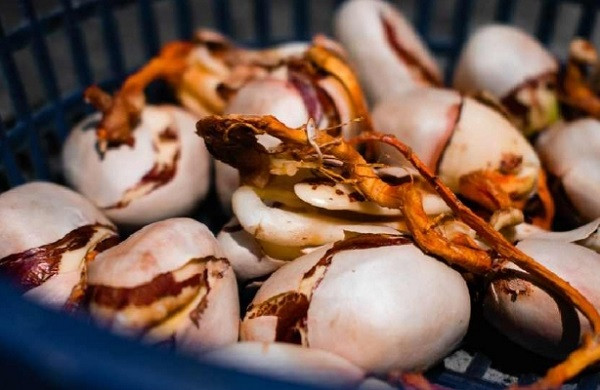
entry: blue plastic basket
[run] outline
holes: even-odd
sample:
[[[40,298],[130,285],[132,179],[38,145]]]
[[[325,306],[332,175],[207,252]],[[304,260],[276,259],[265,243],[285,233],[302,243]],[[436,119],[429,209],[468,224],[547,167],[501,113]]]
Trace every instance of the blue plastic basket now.
[[[55,160],[71,125],[89,111],[82,99],[82,90],[93,82],[110,89],[118,85],[126,75],[155,53],[166,40],[191,38],[195,26],[213,27],[248,45],[262,46],[288,40],[307,40],[314,32],[329,31],[332,11],[342,1],[326,0],[138,0],[1,0],[0,5],[0,63],[3,77],[0,82],[0,191],[33,179],[61,181]],[[300,387],[232,372],[204,365],[190,359],[149,348],[113,336],[88,325],[84,320],[53,313],[25,301],[5,283],[0,284],[0,387],[72,388],[183,389],[191,388],[214,389],[294,389]],[[446,65],[447,79],[468,32],[474,25],[493,20],[508,23],[518,21],[522,12],[538,15],[526,26],[544,43],[551,46],[557,30],[565,34],[563,13],[569,13],[574,22],[568,35],[579,35],[588,38],[594,33],[600,0],[478,0],[456,0],[452,1],[414,0],[400,4],[414,17],[415,25],[432,50]],[[449,387],[467,389],[494,389],[500,386],[486,380],[489,366],[504,358],[500,368],[518,365],[533,356],[515,347],[505,349],[497,347],[508,342],[476,319],[473,327],[484,329],[472,335],[466,344],[481,345],[463,374],[436,367],[427,374],[433,381]],[[600,374],[590,373],[579,378],[577,389],[596,389],[600,383]],[[525,372],[518,377],[521,384],[533,381],[536,377]],[[222,218],[212,211],[202,217],[210,223]],[[287,23],[274,23],[273,16],[285,17]],[[441,24],[447,27],[443,33],[436,32]],[[501,353],[511,353],[511,357],[501,357]],[[485,10],[490,16],[481,18]],[[165,32],[165,24],[173,27]]]

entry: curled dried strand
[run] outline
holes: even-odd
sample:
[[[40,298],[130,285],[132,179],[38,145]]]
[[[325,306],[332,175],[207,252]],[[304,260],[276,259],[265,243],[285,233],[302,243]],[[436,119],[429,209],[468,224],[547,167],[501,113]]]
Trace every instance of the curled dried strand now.
[[[306,54],[307,58],[320,68],[338,78],[348,92],[354,105],[355,115],[360,119],[365,130],[370,130],[374,129],[365,99],[364,98],[360,85],[354,73],[348,64],[337,52],[330,49],[325,46],[316,44],[310,47]]]
[[[585,342],[567,358],[564,362],[548,371],[547,376],[543,378],[532,386],[532,388],[555,388],[576,375],[586,368],[600,360],[600,314],[586,297],[568,283],[511,244],[497,231],[490,226],[482,219],[461,203],[453,192],[439,181],[408,147],[392,136],[372,134],[361,137],[366,141],[378,140],[394,147],[404,155],[436,191],[459,218],[475,231],[482,238],[503,258],[508,259],[565,298],[585,316],[590,323],[593,335],[586,335]]]
[[[315,141],[314,139],[316,135],[317,131],[315,123],[313,119],[314,118],[310,118],[305,126],[307,137],[309,143],[313,148],[317,154],[319,163],[322,163],[323,159],[323,154],[319,146]]]
[[[145,103],[144,90],[153,80],[164,79],[171,83],[177,83],[187,65],[188,55],[192,48],[192,44],[184,42],[174,42],[165,46],[158,56],[154,58],[138,71],[129,77],[124,83],[121,89],[112,97],[96,86],[88,87],[84,94],[87,101],[98,109],[102,114],[102,118],[96,129],[99,147],[102,152],[109,146],[125,144],[133,146],[133,137],[132,132],[139,120]]]

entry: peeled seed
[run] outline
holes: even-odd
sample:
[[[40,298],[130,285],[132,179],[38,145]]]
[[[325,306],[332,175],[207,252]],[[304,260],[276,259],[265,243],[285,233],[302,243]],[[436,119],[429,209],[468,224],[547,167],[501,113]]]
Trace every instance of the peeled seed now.
[[[560,180],[569,200],[583,219],[588,221],[600,217],[600,200],[597,195],[600,190],[600,121],[587,118],[568,123],[558,123],[540,135],[536,143],[536,148],[549,172]]]
[[[500,101],[509,112],[515,117],[523,131],[528,134],[541,130],[559,118],[557,91],[557,82],[558,64],[555,58],[533,37],[516,27],[499,25],[491,25],[480,29],[473,34],[462,51],[454,76],[453,86],[462,92],[471,94],[482,92],[488,93]]]
[[[383,1],[367,0],[353,0],[344,3],[335,16],[335,35],[345,47],[351,60],[354,64],[367,96],[371,102],[376,103],[382,100],[421,86],[441,85],[442,76],[439,68],[423,42],[405,17],[389,3]]]
[[[95,128],[100,117],[96,114],[86,119],[73,129],[63,148],[62,161],[66,179],[74,188],[90,199],[116,223],[131,226],[138,226],[162,219],[187,214],[205,197],[209,184],[209,157],[202,140],[194,134],[195,117],[179,108],[168,106],[148,106],[143,110],[140,123],[133,132],[134,146],[123,145],[108,149],[103,156],[97,152]]]
[[[354,238],[323,247],[280,268],[260,288],[242,323],[241,336],[243,340],[276,341],[280,338],[338,354],[369,372],[384,373],[394,369],[408,371],[425,369],[441,359],[458,344],[466,332],[470,310],[469,294],[464,281],[458,273],[423,253],[402,236],[360,235]]]

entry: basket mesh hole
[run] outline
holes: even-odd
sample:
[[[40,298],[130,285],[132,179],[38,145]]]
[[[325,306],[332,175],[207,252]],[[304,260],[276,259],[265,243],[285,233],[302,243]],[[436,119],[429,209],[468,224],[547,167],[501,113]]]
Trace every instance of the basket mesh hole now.
[[[473,5],[473,10],[470,17],[469,22],[469,29],[470,33],[471,33],[481,26],[489,24],[494,20],[495,12],[495,3],[491,1],[476,1]]]
[[[0,116],[3,121],[11,120],[14,116],[14,112],[11,105],[7,89],[7,86],[3,77],[0,77]]]
[[[443,74],[443,70],[447,68],[449,66],[450,60],[447,56],[438,54],[439,53],[434,53],[434,56],[436,61]]]
[[[29,154],[28,150],[18,150],[14,155],[16,164],[27,182],[35,178],[33,163]]]
[[[77,75],[72,56],[77,54],[71,52],[67,38],[63,31],[60,29],[46,36],[46,41],[50,58],[53,65],[54,72],[57,82],[58,89],[64,96],[78,87]]]
[[[253,1],[249,0],[238,0],[234,1],[230,1],[232,35],[235,40],[242,42],[248,42],[253,40],[256,38],[255,34],[255,30]]]
[[[0,19],[4,28],[6,32],[10,33],[10,31],[14,29],[22,23],[21,14],[21,10],[17,1],[0,1]]]
[[[6,175],[2,166],[0,165],[0,192],[8,190],[10,187],[8,179]]]
[[[294,16],[293,13],[293,5],[292,0],[279,0],[270,2],[272,19],[271,28],[271,37],[275,40],[291,39],[294,35],[293,24],[289,22],[287,23],[277,23],[275,18],[280,18],[287,21],[292,21]]]
[[[102,34],[102,30],[100,18],[94,17],[81,22],[80,27],[89,58],[90,66],[92,70],[92,79],[97,81],[106,79],[111,76],[108,56],[106,54]]]
[[[5,0],[0,2],[0,19],[5,31],[9,33],[14,29],[23,24],[24,20],[24,14],[22,8],[19,4],[20,2],[16,0]],[[60,9],[60,5],[58,0],[33,0],[32,2],[37,18],[41,19],[57,9]]]
[[[514,19],[513,24],[532,34],[535,34],[536,25],[533,21],[538,20],[540,12],[541,2],[540,0],[520,0],[516,2]]]
[[[320,0],[311,2],[309,9],[310,31],[311,36],[317,33],[324,33],[331,36],[332,34],[332,20],[333,10],[335,6],[335,1],[331,0]]]
[[[214,10],[210,0],[196,0],[190,2],[190,6],[192,11],[192,26],[194,30],[201,27],[214,29],[216,28]]]
[[[141,65],[146,58],[145,51],[145,46],[143,34],[140,28],[140,22],[137,7],[133,3],[128,5],[114,9],[114,15],[118,25],[118,30],[122,47],[125,66],[126,70],[132,70]]]
[[[452,35],[452,23],[454,15],[454,10],[457,5],[457,0],[449,0],[445,1],[439,1],[435,3],[432,14],[432,20],[437,21],[430,24],[430,36],[437,39],[451,37]]]
[[[596,24],[593,30],[590,38],[595,45],[596,47],[600,46],[600,26],[599,28],[600,23],[596,23]]]
[[[83,120],[86,116],[91,114],[94,111],[93,108],[82,99],[81,101],[72,106],[67,114],[67,119],[68,123],[74,126],[79,122]]]
[[[35,11],[40,19],[46,16],[53,11],[57,10],[62,8],[60,4],[59,0],[33,0]]]
[[[416,11],[418,3],[418,0],[408,0],[406,1],[395,1],[394,4],[395,8],[400,10],[405,17],[412,22],[416,29],[415,19],[416,17]]]
[[[576,36],[577,24],[581,14],[581,6],[577,4],[563,3],[558,7],[557,15],[559,15],[555,24],[555,29],[553,38],[549,46],[551,51],[562,59],[566,59],[568,52],[569,43],[572,37]]]
[[[49,128],[42,132],[41,137],[42,144],[46,151],[48,158],[48,167],[51,174],[54,179],[57,176],[61,170],[61,161],[60,157],[61,153],[61,143],[56,133],[53,129]]]
[[[35,65],[36,63],[35,58],[32,53],[31,47],[26,47],[13,53],[13,56],[23,87],[27,102],[31,107],[41,106],[45,99],[42,81]]]
[[[159,41],[162,44],[173,41],[178,39],[177,22],[173,1],[159,2],[153,2],[153,8],[155,19],[157,23]],[[166,21],[175,21],[172,23],[167,23]]]

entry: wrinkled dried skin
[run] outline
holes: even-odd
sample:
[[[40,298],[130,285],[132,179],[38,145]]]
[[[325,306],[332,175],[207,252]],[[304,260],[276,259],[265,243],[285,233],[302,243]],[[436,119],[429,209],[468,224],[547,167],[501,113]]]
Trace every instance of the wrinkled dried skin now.
[[[477,274],[489,274],[497,260],[491,254],[512,262],[526,271],[547,288],[565,298],[569,303],[582,312],[590,323],[593,334],[585,335],[582,345],[570,354],[564,362],[549,370],[546,376],[533,385],[539,388],[553,388],[576,375],[590,365],[600,360],[600,315],[588,299],[564,280],[509,243],[502,235],[460,202],[452,191],[442,183],[408,147],[392,136],[371,132],[358,137],[355,142],[381,142],[394,146],[416,168],[423,178],[444,200],[458,218],[476,232],[480,240],[486,245],[485,249],[468,239],[450,240],[433,227],[438,223],[427,216],[423,209],[421,192],[409,183],[393,186],[382,181],[376,174],[374,170],[352,146],[340,139],[318,131],[310,136],[306,128],[290,129],[272,117],[230,116],[226,117],[207,117],[197,123],[198,133],[203,136],[210,152],[218,158],[239,168],[241,164],[247,164],[242,179],[263,188],[269,181],[271,159],[257,142],[256,135],[265,133],[280,139],[287,148],[287,159],[308,161],[319,157],[329,155],[343,163],[336,169],[326,168],[322,163],[316,168],[338,181],[353,183],[367,198],[383,207],[400,209],[405,217],[416,244],[426,253],[434,254],[450,263]],[[237,158],[232,158],[228,151],[236,151]],[[282,157],[284,152],[277,156]]]
[[[344,357],[369,372],[384,373],[394,369],[406,371],[423,370],[444,356],[459,343],[466,332],[470,310],[469,297],[465,282],[458,273],[422,253],[405,239],[399,236],[359,235],[353,238],[317,250],[281,268],[266,281],[258,292],[242,324],[242,339],[265,341],[296,341],[303,345],[326,350]],[[444,284],[435,292],[429,288],[432,283]],[[402,296],[402,306],[392,303]],[[294,336],[297,331],[301,337]]]
[[[471,36],[460,56],[454,76],[453,87],[466,94],[487,93],[499,100],[517,121],[520,129],[527,135],[541,130],[558,119],[559,113],[557,94],[557,82],[558,64],[555,58],[534,38],[518,28],[510,26],[492,25],[480,29]]]
[[[91,203],[80,195],[63,187],[48,183],[29,183],[15,188],[0,195],[0,219],[4,222],[0,230],[0,272],[14,281],[18,287],[24,291],[25,296],[52,307],[74,309],[78,306],[86,288],[85,278],[88,258],[102,247],[109,247],[117,238],[116,228]]]
[[[335,16],[335,34],[348,51],[349,56],[356,68],[369,100],[374,103],[411,89],[423,86],[442,86],[441,72],[425,45],[403,15],[391,5],[382,1],[354,0],[344,3]]]
[[[229,262],[224,258],[216,240],[205,226],[191,219],[180,218],[167,220],[149,225],[134,234],[121,244],[98,255],[90,267],[88,277],[90,288],[90,312],[95,321],[119,333],[136,337],[151,343],[170,343],[173,347],[195,353],[201,350],[222,346],[235,342],[238,337],[239,306],[235,277]]]
[[[293,345],[281,343],[241,342],[209,353],[204,357],[207,361],[245,372],[264,375],[277,379],[321,386],[347,387],[355,385],[363,379],[365,373],[361,369],[344,359],[334,354],[318,349],[308,349]]]
[[[99,115],[93,115],[74,128],[63,147],[62,161],[66,179],[73,187],[90,199],[114,221],[120,225],[139,226],[169,217],[180,216],[189,213],[206,195],[209,185],[209,157],[203,142],[192,131],[196,117],[174,106],[146,106],[141,113],[141,119],[133,135],[135,142],[133,148],[125,145],[109,149],[101,156],[96,151],[96,141],[92,128],[98,123]]]
[[[0,259],[0,272],[13,279],[24,292],[24,296],[55,308],[77,309],[87,288],[85,280],[87,269],[88,258],[94,255],[97,247],[116,237],[116,230],[110,225],[93,224],[80,227],[74,230],[59,240],[40,247],[30,249],[24,252],[14,254]]]
[[[549,293],[515,266],[507,265],[492,282],[487,292],[484,303],[486,318],[513,340],[522,346],[536,353],[555,358],[563,358],[579,344],[581,336],[590,331],[589,324],[583,316],[561,298]],[[600,303],[600,255],[581,246],[553,239],[527,238],[516,246],[553,271],[580,291],[598,308]],[[542,234],[537,237],[546,238]]]
[[[600,216],[600,200],[597,195],[600,190],[600,121],[589,118],[567,123],[559,123],[552,127],[541,135],[536,142],[536,148],[549,172],[560,180],[569,200],[581,217],[588,222]]]

